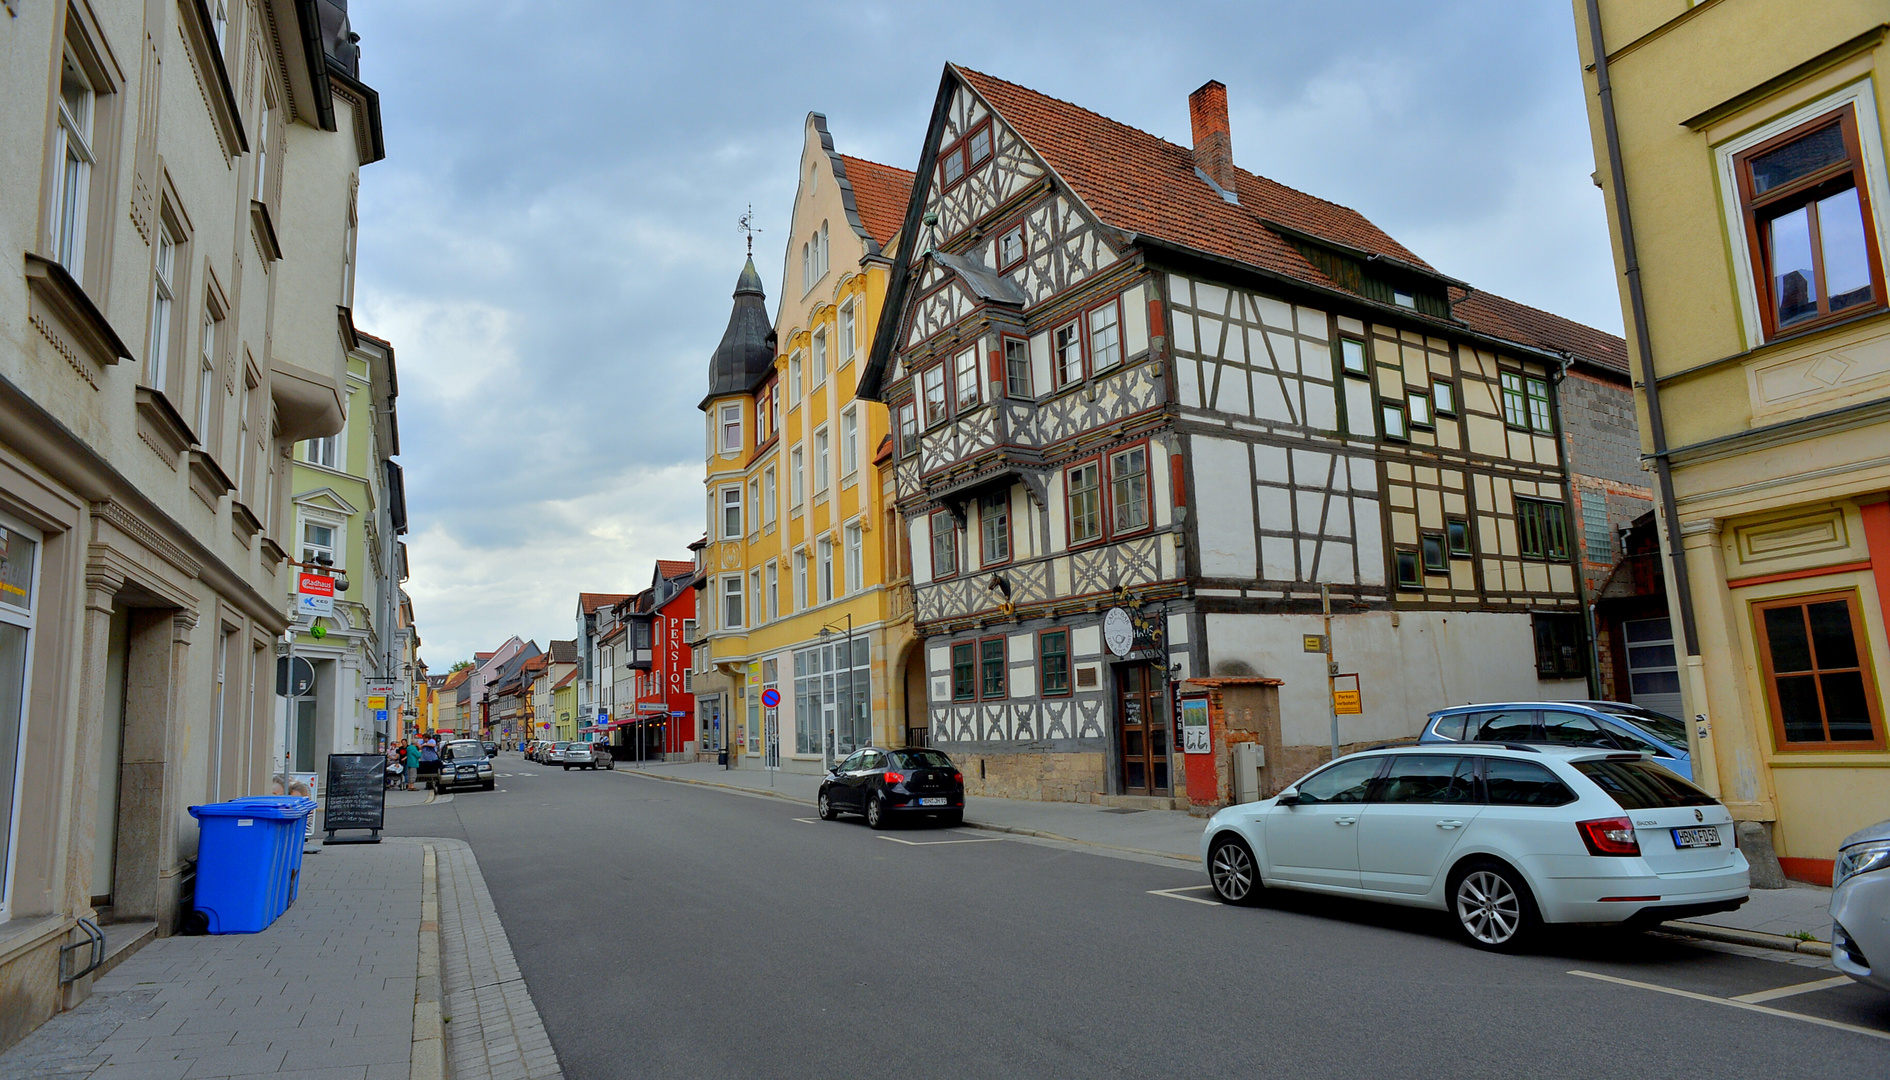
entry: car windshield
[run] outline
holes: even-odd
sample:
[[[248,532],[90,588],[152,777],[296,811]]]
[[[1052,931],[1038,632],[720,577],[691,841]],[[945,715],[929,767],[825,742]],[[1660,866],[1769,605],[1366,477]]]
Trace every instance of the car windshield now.
[[[933,768],[950,769],[954,767],[948,757],[938,751],[927,749],[893,751],[891,755],[895,767],[912,769],[923,768]]]
[[[1710,795],[1660,766],[1641,760],[1575,761],[1574,767],[1595,783],[1625,810],[1715,805],[1717,801]]]
[[[1610,715],[1643,729],[1671,746],[1684,749],[1688,744],[1686,725],[1682,720],[1643,708],[1627,706],[1613,705],[1604,710]]]
[[[443,751],[443,756],[450,757],[456,760],[480,759],[486,756],[483,748],[478,742],[455,742],[447,745]]]

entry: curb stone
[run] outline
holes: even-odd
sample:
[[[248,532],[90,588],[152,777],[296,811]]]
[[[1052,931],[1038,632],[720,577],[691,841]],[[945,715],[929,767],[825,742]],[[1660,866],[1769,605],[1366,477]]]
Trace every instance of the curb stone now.
[[[1830,943],[1814,940],[1804,940],[1761,932],[1729,928],[1682,920],[1663,922],[1658,929],[1662,932],[1680,936],[1829,958],[1833,954]]]
[[[430,844],[423,849],[423,893],[416,976],[416,994],[413,1012],[410,1080],[444,1080],[446,1063],[442,1010],[442,981],[439,924],[438,871],[436,849]]]

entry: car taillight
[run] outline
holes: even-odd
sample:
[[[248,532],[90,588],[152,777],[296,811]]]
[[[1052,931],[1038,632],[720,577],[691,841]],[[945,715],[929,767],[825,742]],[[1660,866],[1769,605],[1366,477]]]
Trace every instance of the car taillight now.
[[[885,782],[889,784],[896,784],[905,782],[907,778],[905,774],[897,771],[889,770],[884,773]]]
[[[1637,856],[1641,854],[1632,821],[1624,816],[1578,822],[1578,829],[1591,855],[1602,856]]]
[[[964,779],[962,772],[953,772],[953,779],[955,783],[962,784]]]

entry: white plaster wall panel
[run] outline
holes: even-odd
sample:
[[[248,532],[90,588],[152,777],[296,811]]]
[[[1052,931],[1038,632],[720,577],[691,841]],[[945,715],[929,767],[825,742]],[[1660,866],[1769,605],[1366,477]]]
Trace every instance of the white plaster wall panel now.
[[[1165,443],[1160,439],[1152,439],[1149,444],[1150,456],[1149,462],[1151,495],[1154,510],[1153,517],[1155,528],[1167,528],[1172,522],[1172,471],[1170,465],[1170,453]]]
[[[1346,743],[1401,738],[1417,734],[1430,711],[1452,705],[1491,700],[1577,700],[1587,693],[1581,680],[1539,680],[1535,678],[1534,637],[1527,613],[1405,611],[1394,628],[1386,612],[1338,616],[1332,621],[1335,658],[1343,672],[1360,674],[1364,714],[1340,717],[1341,740]],[[1301,637],[1323,632],[1319,615],[1209,614],[1205,626],[1211,668],[1225,660],[1242,660],[1264,675],[1284,679],[1281,691],[1282,740],[1289,745],[1327,745],[1329,737],[1324,656],[1301,652]]]
[[[1149,345],[1147,298],[1144,285],[1138,284],[1123,293],[1123,328],[1125,357],[1134,357],[1146,351]]]
[[[1017,698],[1026,698],[1036,696],[1036,677],[1037,673],[1035,664],[1011,668],[1010,675],[1011,696]]]
[[[1256,503],[1257,519],[1262,529],[1281,531],[1290,531],[1293,527],[1292,492],[1286,488],[1262,484],[1256,488]]]
[[[1299,332],[1304,335],[1322,341],[1329,341],[1326,313],[1305,307],[1296,308]]]
[[[1268,444],[1255,443],[1252,448],[1252,452],[1255,477],[1258,481],[1285,485],[1290,483],[1290,475],[1288,465],[1289,452],[1287,448]]]
[[[932,580],[931,563],[931,553],[929,537],[929,519],[923,515],[910,520],[908,524],[911,557],[913,566],[913,578],[915,585],[928,583]],[[810,566],[810,577],[814,571]]]
[[[1298,576],[1294,542],[1290,537],[1268,535],[1261,538],[1262,567],[1262,578],[1273,581],[1294,581]]]
[[[1192,353],[1197,352],[1195,328],[1192,316],[1182,311],[1173,311],[1172,320],[1174,327],[1174,347],[1178,352]]]
[[[1201,393],[1199,367],[1196,361],[1183,357],[1178,357],[1174,364],[1177,379],[1179,404],[1196,408],[1204,407]],[[1180,337],[1179,328],[1185,324],[1186,315],[1177,317],[1178,337]]]
[[[1354,497],[1352,501],[1357,534],[1356,539],[1359,583],[1382,586],[1386,582],[1382,530],[1383,526],[1378,501],[1369,498]]]
[[[1050,345],[1048,332],[1034,334],[1029,340],[1029,351],[1033,392],[1040,397],[1048,393],[1051,387]]]
[[[1035,636],[1031,633],[1023,633],[1009,636],[1007,645],[1008,659],[1012,664],[1033,661]],[[1012,696],[1028,696],[1018,694]]]
[[[1100,654],[1102,646],[1100,626],[1093,624],[1074,627],[1071,633],[1071,649],[1073,657],[1088,657]]]
[[[1247,578],[1253,576],[1256,560],[1252,498],[1238,495],[1253,490],[1249,480],[1249,454],[1244,444],[1226,440],[1198,437],[1193,440],[1196,490],[1215,493],[1215,497],[1198,499],[1197,530],[1202,574],[1212,577]]]
[[[1288,424],[1298,424],[1300,420],[1299,410],[1288,400],[1283,382],[1276,375],[1256,370],[1251,376],[1251,414],[1259,419]]]
[[[1186,645],[1189,641],[1190,616],[1183,614],[1168,615],[1167,622],[1167,633],[1168,643],[1172,646]]]

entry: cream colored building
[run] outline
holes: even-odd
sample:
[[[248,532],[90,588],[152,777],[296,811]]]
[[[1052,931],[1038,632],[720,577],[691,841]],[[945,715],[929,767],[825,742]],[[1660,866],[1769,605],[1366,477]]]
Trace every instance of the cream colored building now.
[[[0,290],[0,900],[0,1047],[88,995],[91,978],[61,972],[60,945],[81,942],[100,925],[111,951],[176,930],[185,915],[199,834],[187,806],[268,790],[275,644],[288,623],[285,554],[293,545],[286,453],[295,442],[339,431],[344,419],[358,170],[382,156],[377,96],[360,82],[343,2],[220,4],[75,0],[9,4],[0,16],[0,236],[15,268]]]
[[[1662,0],[1574,0],[1596,157],[1619,266],[1646,458],[1655,475],[1682,690],[1695,741],[1695,771],[1742,820],[1762,823],[1788,874],[1827,882],[1837,843],[1847,832],[1890,817],[1890,769],[1884,681],[1890,666],[1890,296],[1883,271],[1890,184],[1885,168],[1885,84],[1890,78],[1884,4],[1873,0]]]

